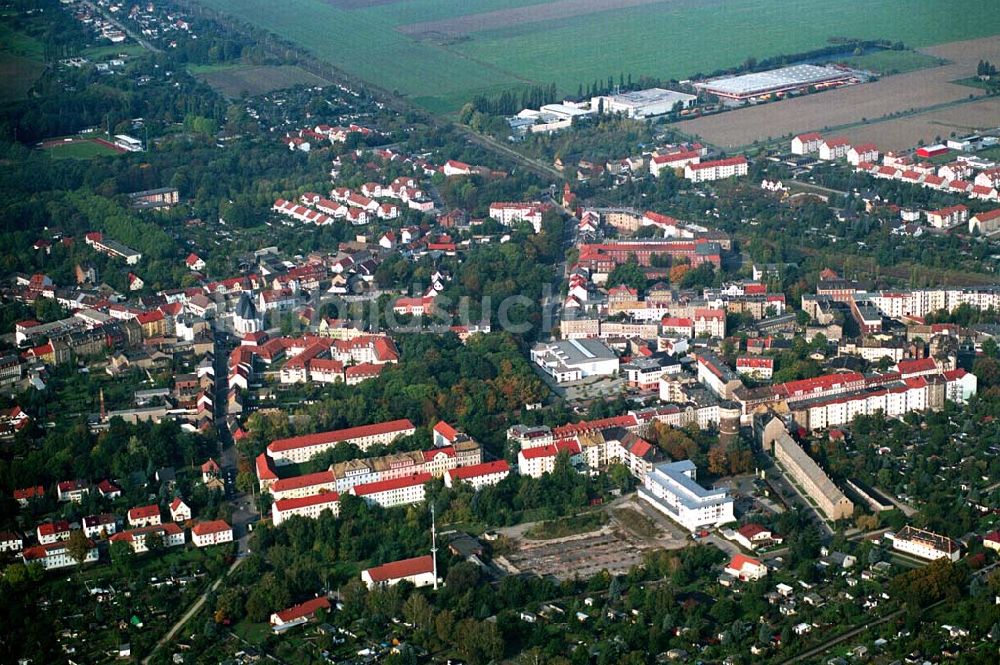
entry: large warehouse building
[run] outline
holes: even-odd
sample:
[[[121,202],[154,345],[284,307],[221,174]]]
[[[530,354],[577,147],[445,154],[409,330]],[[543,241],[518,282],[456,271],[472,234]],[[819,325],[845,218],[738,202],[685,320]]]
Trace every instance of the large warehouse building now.
[[[768,71],[715,79],[694,84],[696,88],[720,98],[741,101],[772,94],[800,91],[813,86],[831,87],[846,83],[856,78],[855,72],[838,68],[803,64]]]
[[[604,113],[621,113],[631,118],[645,118],[663,115],[671,112],[677,103],[681,103],[681,108],[687,108],[696,102],[697,96],[660,88],[651,88],[642,90],[592,98],[590,107],[593,112],[601,107]]]

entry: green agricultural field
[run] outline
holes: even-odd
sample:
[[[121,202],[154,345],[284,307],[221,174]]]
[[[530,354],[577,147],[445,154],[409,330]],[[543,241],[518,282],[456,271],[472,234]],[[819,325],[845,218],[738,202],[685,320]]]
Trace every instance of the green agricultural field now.
[[[326,86],[331,82],[295,66],[272,66],[226,65],[224,66],[190,66],[189,71],[225,96],[231,98],[238,98],[244,95],[255,96],[299,85]]]
[[[564,93],[573,94],[579,85],[625,73],[637,77],[682,78],[739,64],[749,57],[759,58],[820,48],[832,37],[902,40],[911,48],[1000,34],[1000,5],[974,0],[626,0],[383,0],[373,3],[350,0],[196,0],[201,3],[276,32],[351,75],[405,96],[434,112],[453,112],[476,94],[514,88],[524,85],[556,83]],[[881,64],[899,70],[925,65],[914,53]]]

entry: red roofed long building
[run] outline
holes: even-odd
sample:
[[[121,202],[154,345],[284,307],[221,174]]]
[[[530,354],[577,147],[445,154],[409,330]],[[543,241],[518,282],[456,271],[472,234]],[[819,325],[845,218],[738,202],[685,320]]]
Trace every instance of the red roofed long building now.
[[[308,622],[320,609],[329,610],[331,605],[327,597],[319,597],[278,612],[273,613],[270,618],[270,622],[274,630],[284,630],[294,626]]]
[[[433,476],[429,473],[416,473],[411,475],[363,484],[355,485],[351,488],[350,493],[363,499],[367,502],[385,508],[422,502],[425,498],[425,486]]]
[[[510,472],[509,464],[504,460],[499,460],[471,466],[457,468],[446,471],[444,477],[445,487],[452,487],[460,481],[467,483],[476,491],[488,486],[496,485],[508,476]]]
[[[612,240],[596,244],[580,244],[578,264],[594,273],[609,273],[617,266],[627,262],[633,255],[640,266],[648,267],[652,265],[652,256],[669,256],[676,259],[687,258],[695,268],[704,263],[711,263],[717,267],[721,266],[721,257],[722,249],[718,242],[701,239],[649,239],[645,240],[616,241]]]
[[[735,157],[698,163],[690,163],[685,166],[685,178],[696,183],[723,179],[734,177],[744,176],[748,174],[748,161],[743,155]]]
[[[357,446],[364,451],[374,445],[387,445],[400,436],[408,436],[415,432],[415,426],[407,419],[393,421],[333,431],[275,440],[268,445],[267,454],[273,461],[276,466],[280,466],[305,462],[341,443],[349,443]]]
[[[329,511],[335,517],[339,516],[339,501],[340,497],[337,492],[321,492],[317,494],[302,497],[277,500],[272,505],[272,523],[277,527],[290,517],[296,515],[311,519],[317,519],[322,512]]]
[[[392,562],[375,567],[363,570],[361,574],[361,579],[370,589],[379,586],[391,586],[403,581],[408,581],[416,587],[435,585],[436,566],[432,555],[425,555],[418,557]]]
[[[147,538],[151,533],[160,537],[165,548],[183,546],[186,542],[184,530],[174,523],[166,523],[147,526],[117,533],[111,536],[110,542],[127,542],[132,548],[135,553],[143,553],[148,551]]]
[[[47,570],[71,567],[78,563],[70,553],[66,544],[61,541],[39,545],[25,549],[22,553],[22,558],[25,563],[38,562]],[[88,548],[83,563],[92,563],[98,561],[99,553],[95,544],[88,540]]]

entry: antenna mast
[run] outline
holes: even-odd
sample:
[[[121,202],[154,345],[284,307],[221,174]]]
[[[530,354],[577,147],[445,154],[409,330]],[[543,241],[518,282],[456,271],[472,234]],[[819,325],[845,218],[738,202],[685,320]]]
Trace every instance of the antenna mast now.
[[[434,590],[438,590],[438,575],[436,553],[437,553],[436,540],[436,532],[435,509],[433,502],[431,506],[432,523],[431,527],[432,533],[432,543],[431,550],[433,566],[433,586]]]

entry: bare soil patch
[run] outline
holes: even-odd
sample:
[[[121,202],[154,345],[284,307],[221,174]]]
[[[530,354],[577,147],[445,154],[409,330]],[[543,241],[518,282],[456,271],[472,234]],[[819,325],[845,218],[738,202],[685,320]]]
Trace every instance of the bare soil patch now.
[[[883,150],[899,150],[914,146],[921,140],[927,143],[933,143],[938,136],[945,140],[954,132],[960,135],[1000,127],[1000,98],[992,97],[944,109],[887,121],[851,128],[840,133],[855,143],[874,142]]]
[[[952,82],[974,74],[979,59],[1000,60],[1000,41],[994,37],[939,45],[921,50],[925,53],[950,60],[950,64],[887,77],[872,83],[858,85],[678,123],[679,129],[720,147],[734,148],[809,131],[822,131],[826,128],[858,123],[865,119],[877,122],[852,130],[840,132],[850,137],[862,135],[862,130],[871,130],[870,138],[884,149],[906,146],[895,145],[898,140],[910,135],[900,130],[897,138],[883,137],[882,130],[894,135],[893,124],[906,123],[916,118],[881,119],[888,114],[902,113],[984,95],[983,91]]]
[[[508,9],[398,26],[397,31],[418,39],[453,38],[487,30],[504,28],[526,24],[567,18],[594,13],[665,2],[670,0],[561,0],[554,2]],[[336,2],[350,2],[353,0],[332,0]]]

